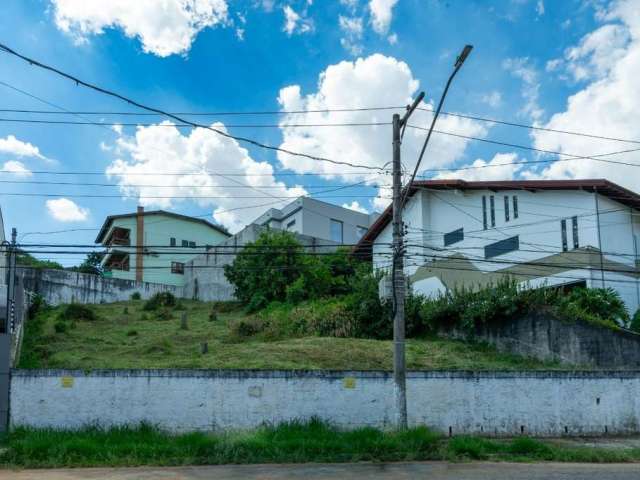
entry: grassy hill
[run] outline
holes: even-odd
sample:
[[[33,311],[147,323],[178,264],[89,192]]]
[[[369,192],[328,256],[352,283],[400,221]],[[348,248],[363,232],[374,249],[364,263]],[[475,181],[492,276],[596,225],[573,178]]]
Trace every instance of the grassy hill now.
[[[227,305],[216,305],[217,318],[211,320],[210,313],[214,304],[182,300],[176,307],[153,311],[143,311],[144,301],[132,301],[88,306],[88,313],[75,312],[67,306],[43,309],[28,323],[19,368],[118,369],[133,368],[282,369],[327,369],[390,370],[392,366],[392,341],[312,336],[271,341],[260,337],[239,337],[229,326],[246,316],[240,308]],[[513,370],[561,368],[557,365],[500,353],[486,346],[439,338],[410,339],[407,344],[408,369]],[[182,328],[181,316],[185,313],[187,320],[187,329]],[[209,351],[203,354],[200,347],[206,341]]]

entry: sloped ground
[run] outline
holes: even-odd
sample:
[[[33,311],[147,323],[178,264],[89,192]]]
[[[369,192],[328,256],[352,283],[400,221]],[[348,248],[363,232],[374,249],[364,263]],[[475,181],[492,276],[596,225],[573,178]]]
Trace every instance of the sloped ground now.
[[[257,337],[240,337],[231,331],[230,324],[247,315],[239,308],[229,310],[229,306],[217,306],[217,319],[211,321],[209,317],[213,304],[193,301],[181,301],[181,306],[167,310],[164,318],[159,311],[143,312],[143,301],[132,301],[90,306],[97,317],[93,320],[82,319],[61,321],[59,317],[62,307],[42,311],[28,323],[19,368],[119,369],[128,368],[200,368],[223,369],[325,369],[390,370],[392,366],[392,342],[378,340],[313,336],[272,341]],[[409,339],[407,346],[408,369],[418,370],[443,369],[478,370],[516,370],[562,368],[559,364],[541,362],[499,352],[489,346],[439,338]],[[186,315],[187,329],[181,328],[181,316]],[[208,353],[201,353],[205,341],[208,347]]]

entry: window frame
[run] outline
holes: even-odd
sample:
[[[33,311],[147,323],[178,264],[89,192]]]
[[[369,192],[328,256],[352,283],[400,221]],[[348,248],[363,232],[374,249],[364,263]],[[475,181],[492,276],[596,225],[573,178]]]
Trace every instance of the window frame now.
[[[176,238],[174,237],[170,237],[170,247],[176,247],[177,243],[176,242]]]
[[[491,227],[495,229],[496,224],[495,211],[495,199],[493,195],[489,195],[490,205],[490,209]]]
[[[486,195],[482,195],[483,224],[483,229],[486,230],[488,229],[488,225],[487,206]]]
[[[509,197],[510,196],[506,195],[504,197],[504,208],[505,218],[505,222],[509,222],[510,218],[509,211]]]
[[[518,199],[517,195],[513,195],[512,197],[513,205],[513,219],[517,219],[518,217]]]
[[[567,253],[568,249],[568,243],[567,232],[566,219],[561,219],[561,237],[562,251]]]
[[[183,262],[171,261],[171,273],[173,274],[184,275],[184,273],[185,263]]]
[[[330,233],[331,241],[333,241],[342,244],[344,243],[344,222],[336,219],[330,218]],[[340,240],[338,240],[334,239],[334,233],[333,229],[334,225],[339,225],[340,227]]]
[[[571,217],[572,223],[572,228],[573,244],[573,248],[578,250],[579,246],[579,238],[578,221],[578,217],[576,216]]]

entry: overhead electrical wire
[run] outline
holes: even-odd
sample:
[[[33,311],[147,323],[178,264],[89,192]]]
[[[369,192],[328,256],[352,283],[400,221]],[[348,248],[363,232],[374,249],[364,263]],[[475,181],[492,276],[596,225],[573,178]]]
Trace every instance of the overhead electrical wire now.
[[[0,50],[17,57],[32,65],[51,72],[85,87],[111,97],[116,98],[136,107],[168,117],[182,123],[190,124],[194,128],[198,127],[206,129],[216,133],[221,136],[243,143],[249,144],[261,148],[303,158],[356,168],[361,168],[371,170],[381,170],[380,168],[367,165],[357,164],[345,161],[336,160],[308,154],[266,144],[247,137],[237,136],[216,128],[203,124],[190,121],[182,117],[163,110],[145,105],[137,101],[118,93],[85,81],[77,77],[34,59],[21,54],[4,44],[0,43]]]

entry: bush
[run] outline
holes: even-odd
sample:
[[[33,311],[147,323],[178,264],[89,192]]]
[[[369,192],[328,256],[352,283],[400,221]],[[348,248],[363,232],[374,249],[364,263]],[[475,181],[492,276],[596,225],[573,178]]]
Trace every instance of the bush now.
[[[217,322],[218,320],[218,314],[215,308],[212,308],[209,313],[208,318],[209,321],[212,322]]]
[[[132,329],[132,330],[127,331],[127,336],[137,336],[138,334],[137,330]]]
[[[143,308],[144,311],[153,311],[158,309],[162,307],[175,307],[177,302],[175,296],[170,292],[160,292],[155,294],[144,303]]]
[[[136,301],[134,300],[139,300],[141,299],[141,295],[140,292],[135,292],[131,294],[130,299]]]
[[[247,244],[230,265],[225,265],[225,277],[234,285],[236,297],[241,300],[249,312],[255,312],[264,308],[272,302],[287,302],[291,304],[297,304],[307,300],[311,300],[350,293],[352,289],[352,281],[360,262],[354,259],[346,249],[332,253],[319,255],[309,255],[291,232],[269,230],[262,233],[255,242]]]
[[[59,312],[57,317],[61,320],[80,321],[94,321],[98,319],[96,314],[93,309],[86,305],[81,304],[71,303],[63,306]]]
[[[263,322],[259,318],[255,317],[244,318],[231,322],[229,328],[232,336],[243,338],[253,336],[263,331],[265,326]]]
[[[610,288],[578,288],[574,289],[565,297],[560,301],[560,310],[572,317],[578,319],[582,318],[588,320],[593,319],[607,323],[611,326],[626,326],[629,322],[629,316],[626,310],[625,305],[617,292],[614,289]]]
[[[28,308],[27,317],[29,320],[34,319],[37,314],[41,311],[46,310],[44,309],[50,308],[43,296],[39,294],[36,294],[31,297],[31,301]]]
[[[66,333],[68,329],[68,325],[65,322],[61,321],[57,321],[54,325],[54,329],[56,333],[61,334]]]
[[[635,313],[629,327],[632,331],[639,333],[640,333],[640,309],[638,309]]]
[[[167,308],[163,308],[159,310],[158,310],[155,316],[156,320],[162,321],[166,321],[171,320],[174,318],[171,310]]]

